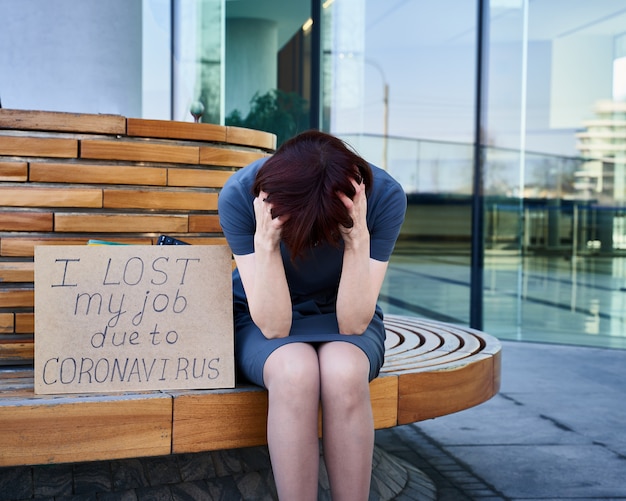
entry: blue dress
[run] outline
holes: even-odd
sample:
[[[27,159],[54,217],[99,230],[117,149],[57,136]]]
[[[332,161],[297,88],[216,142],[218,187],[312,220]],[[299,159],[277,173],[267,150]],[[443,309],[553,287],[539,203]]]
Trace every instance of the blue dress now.
[[[309,251],[307,255],[292,262],[286,249],[281,244],[281,251],[293,307],[292,326],[289,337],[267,340],[251,319],[241,279],[237,269],[233,273],[234,325],[235,331],[235,355],[240,375],[259,386],[263,386],[263,368],[266,360],[273,351],[284,344],[294,342],[318,343],[332,341],[350,342],[363,350],[370,361],[370,380],[376,377],[384,361],[384,349],[385,334],[382,311],[378,305],[370,325],[362,335],[339,335],[335,306],[342,265],[343,249],[327,245],[316,246]],[[406,208],[406,196],[401,186],[384,170],[371,165],[373,173],[373,185],[367,200],[367,223],[370,234],[370,257],[384,262],[389,260],[404,219]],[[258,170],[267,159],[261,159],[236,172],[226,183],[219,196],[218,207],[222,229],[234,255],[246,255],[254,252],[255,216],[253,206],[254,195],[251,190]]]

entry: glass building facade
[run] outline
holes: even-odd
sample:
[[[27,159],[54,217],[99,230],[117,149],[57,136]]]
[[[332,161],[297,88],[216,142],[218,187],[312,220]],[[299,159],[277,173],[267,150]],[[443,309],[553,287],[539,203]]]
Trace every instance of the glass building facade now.
[[[442,0],[435,2],[401,0],[0,0],[4,26],[0,32],[0,102],[4,108],[120,114],[130,117],[191,121],[231,124],[276,132],[279,142],[303,130],[316,127],[342,137],[369,161],[386,169],[401,182],[410,201],[407,216],[380,298],[385,310],[471,325],[504,339],[626,348],[626,0]]]

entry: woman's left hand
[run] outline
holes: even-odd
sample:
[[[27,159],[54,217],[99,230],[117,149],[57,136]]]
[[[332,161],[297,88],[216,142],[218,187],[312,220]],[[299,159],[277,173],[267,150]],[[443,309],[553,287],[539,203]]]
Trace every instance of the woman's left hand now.
[[[352,200],[344,192],[338,192],[338,195],[346,207],[353,222],[353,226],[349,228],[340,225],[339,229],[342,235],[346,248],[359,242],[366,238],[369,243],[369,234],[366,221],[367,209],[367,202],[365,186],[364,182],[358,183],[354,178],[351,182],[355,188],[355,194]]]

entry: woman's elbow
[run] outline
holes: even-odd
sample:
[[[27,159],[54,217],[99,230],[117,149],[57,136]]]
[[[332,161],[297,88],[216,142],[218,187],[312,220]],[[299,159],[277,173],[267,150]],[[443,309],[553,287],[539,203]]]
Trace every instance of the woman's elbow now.
[[[362,335],[366,330],[370,322],[365,322],[343,323],[339,322],[339,333],[343,335]]]
[[[287,337],[289,335],[291,328],[291,321],[287,321],[279,323],[269,323],[265,325],[257,325],[266,339],[275,339]]]

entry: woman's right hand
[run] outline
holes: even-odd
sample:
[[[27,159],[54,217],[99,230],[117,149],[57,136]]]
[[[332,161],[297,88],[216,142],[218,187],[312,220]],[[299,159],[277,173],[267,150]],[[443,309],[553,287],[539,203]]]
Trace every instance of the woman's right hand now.
[[[254,253],[235,257],[246,295],[252,319],[266,338],[276,338],[288,336],[291,328],[292,316],[292,304],[280,249],[282,226],[287,217],[279,217],[273,218],[271,212],[272,206],[267,200],[267,193],[261,191],[258,197],[254,198],[253,204],[256,220],[256,227],[254,237]]]
[[[261,248],[265,250],[270,251],[277,249],[279,245],[281,237],[282,226],[286,218],[284,217],[272,217],[272,204],[267,201],[268,194],[262,190],[253,202],[256,220],[255,241],[255,249]]]

